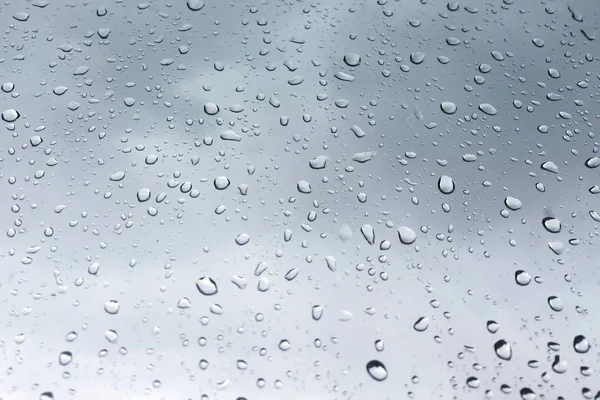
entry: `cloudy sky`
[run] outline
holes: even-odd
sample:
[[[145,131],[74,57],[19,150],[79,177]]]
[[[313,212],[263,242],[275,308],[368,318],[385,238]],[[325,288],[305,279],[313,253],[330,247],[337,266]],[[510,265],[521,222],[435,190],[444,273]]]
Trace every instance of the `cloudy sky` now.
[[[600,115],[596,8],[593,2],[463,3],[373,1],[263,2],[251,5],[235,2],[69,2],[37,0],[2,4],[3,48],[0,58],[4,134],[0,135],[0,223],[6,234],[0,242],[0,399],[78,399],[200,399],[398,399],[412,394],[417,398],[482,398],[487,391],[502,398],[502,384],[511,388],[513,396],[532,390],[537,396],[574,398],[587,389],[594,396],[600,389],[580,368],[598,369],[596,325],[600,308],[593,297],[599,283],[596,259],[600,214],[596,126]],[[365,365],[373,359],[382,362],[387,371],[382,382],[370,376]],[[195,283],[204,276],[216,282],[218,293],[204,296]],[[511,345],[512,359],[502,361],[493,348],[500,339]],[[572,341],[582,334],[592,347],[586,354],[575,352]],[[398,231],[415,233],[415,242],[402,244]],[[488,320],[500,325],[496,333],[487,331]],[[311,317],[315,306],[323,308],[321,319]],[[412,328],[422,317],[426,330]],[[215,179],[230,185],[218,191]]]

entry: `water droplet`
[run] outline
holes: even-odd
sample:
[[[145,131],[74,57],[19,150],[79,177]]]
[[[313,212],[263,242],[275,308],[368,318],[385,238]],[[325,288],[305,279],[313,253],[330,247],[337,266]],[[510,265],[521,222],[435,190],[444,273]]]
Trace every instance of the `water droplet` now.
[[[589,168],[598,168],[596,167],[600,166],[600,157],[599,157],[596,156],[588,158],[585,162],[585,166]]]
[[[345,63],[349,66],[354,67],[358,66],[361,62],[361,56],[355,53],[348,53],[346,54],[345,54],[343,59]]]
[[[370,360],[366,365],[366,369],[369,375],[372,378],[377,381],[381,381],[385,380],[388,376],[387,370],[385,366],[381,361],[375,360]]]
[[[209,115],[216,115],[220,110],[218,106],[214,103],[210,102],[204,104],[204,112]]]
[[[556,296],[549,296],[547,300],[548,304],[553,311],[558,312],[562,311],[564,307],[562,299]]]
[[[415,242],[417,237],[415,231],[410,228],[406,226],[400,226],[397,230],[399,239],[401,243],[405,245],[409,245]]]
[[[333,256],[327,255],[325,258],[326,264],[329,270],[333,272],[335,272],[337,269],[337,264],[335,259]]]
[[[182,297],[178,300],[177,305],[177,307],[181,309],[187,309],[191,307],[191,301],[186,297]]]
[[[250,236],[246,233],[242,233],[237,236],[236,236],[235,240],[236,244],[237,244],[241,246],[246,245],[250,240]]]
[[[206,276],[199,278],[196,282],[196,286],[199,292],[204,295],[208,296],[215,295],[218,291],[217,285],[215,281],[211,278],[207,276]]]
[[[543,218],[542,223],[544,227],[548,232],[553,233],[559,233],[561,230],[561,223],[558,219],[551,217],[547,217]]]
[[[284,351],[288,351],[291,347],[291,345],[289,341],[285,339],[284,339],[280,341],[278,346],[280,350]]]
[[[520,390],[520,395],[522,399],[523,400],[535,400],[536,398],[536,396],[534,392],[529,388],[524,388]]]
[[[453,114],[457,111],[457,107],[455,103],[448,101],[444,101],[446,102],[442,102],[440,106],[441,110],[446,114],[450,115]]]
[[[187,6],[190,10],[194,11],[198,11],[202,9],[205,5],[204,1],[202,0],[187,0]]]
[[[497,341],[494,345],[494,350],[496,354],[500,359],[508,361],[512,358],[512,349],[510,345],[506,340],[502,339]]]
[[[415,331],[421,332],[425,331],[428,328],[429,324],[429,318],[425,317],[421,317],[414,323],[413,327]]]
[[[25,12],[18,12],[14,14],[13,13],[13,18],[18,21],[23,22],[27,21],[29,18],[29,14]]]
[[[15,87],[14,83],[10,82],[5,82],[0,87],[3,92],[8,93],[12,92],[13,91]]]
[[[320,155],[310,160],[309,161],[309,166],[313,169],[317,170],[325,168],[327,163],[328,157],[323,155]]]
[[[230,185],[230,181],[227,177],[223,176],[220,176],[214,179],[214,187],[218,190],[223,190],[229,187]]]
[[[68,91],[68,88],[65,86],[58,86],[54,88],[53,91],[54,94],[59,96],[62,95]]]
[[[71,363],[73,358],[73,356],[71,352],[67,351],[64,351],[60,353],[59,358],[59,363],[61,366],[65,366]]]
[[[109,180],[116,182],[123,180],[125,176],[125,172],[123,171],[118,171],[109,176]]]
[[[364,224],[360,229],[363,236],[367,242],[371,245],[373,245],[375,241],[375,235],[374,228],[370,225],[368,224]]]
[[[514,197],[508,196],[507,196],[504,201],[505,204],[507,208],[514,211],[518,210],[523,207],[522,206],[522,202],[518,199]]]
[[[496,321],[490,320],[488,320],[486,324],[487,329],[490,333],[494,334],[498,331],[500,326],[499,325]]]
[[[10,123],[15,122],[20,116],[19,112],[13,109],[8,109],[4,111],[3,112],[1,116],[3,121]]]
[[[566,372],[568,367],[567,362],[562,359],[561,359],[559,355],[556,355],[552,363],[552,367],[553,371],[559,374],[562,374]]]
[[[474,389],[479,387],[480,385],[480,380],[476,377],[468,377],[466,381],[467,386]]]
[[[517,270],[515,273],[515,280],[518,285],[522,286],[526,286],[530,283],[532,278],[531,277],[526,271],[522,270]]]
[[[301,180],[297,182],[297,189],[300,193],[307,194],[311,193],[312,191],[312,189],[310,183],[306,181],[302,180]]]
[[[149,200],[151,196],[151,192],[150,189],[144,188],[143,188],[139,190],[137,194],[137,198],[139,202],[145,202]]]
[[[114,315],[118,313],[120,309],[120,305],[118,301],[116,300],[109,300],[104,303],[104,310],[109,314],[110,314]]]
[[[586,337],[582,335],[578,335],[574,337],[573,343],[573,347],[576,352],[582,354],[587,353],[591,347]]]
[[[324,309],[325,308],[321,305],[314,305],[312,308],[312,316],[313,320],[317,321],[321,319],[323,315]]]
[[[488,103],[483,103],[479,105],[479,109],[484,113],[488,115],[496,115],[497,113],[497,111],[495,107]]]
[[[105,339],[109,342],[113,344],[117,342],[118,338],[118,333],[114,330],[108,330],[106,331],[105,332]]]
[[[426,56],[424,53],[420,52],[412,52],[410,56],[410,60],[413,64],[418,65],[422,63],[426,57]]]
[[[540,167],[542,169],[549,172],[557,174],[559,170],[557,165],[552,161],[547,161],[543,163],[542,163]]]
[[[440,191],[444,194],[450,194],[454,192],[455,188],[455,184],[453,180],[450,176],[444,175],[443,175],[439,178],[438,183],[438,187]]]

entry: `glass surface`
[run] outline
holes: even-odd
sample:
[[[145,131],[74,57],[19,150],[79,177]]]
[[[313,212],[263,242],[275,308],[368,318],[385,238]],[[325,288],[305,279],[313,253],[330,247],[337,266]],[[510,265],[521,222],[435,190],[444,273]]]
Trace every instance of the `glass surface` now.
[[[600,117],[600,58],[598,2],[592,1],[356,1],[239,1],[11,0],[0,4],[1,46],[0,229],[0,399],[248,399],[600,399],[598,372],[600,177],[597,131]]]

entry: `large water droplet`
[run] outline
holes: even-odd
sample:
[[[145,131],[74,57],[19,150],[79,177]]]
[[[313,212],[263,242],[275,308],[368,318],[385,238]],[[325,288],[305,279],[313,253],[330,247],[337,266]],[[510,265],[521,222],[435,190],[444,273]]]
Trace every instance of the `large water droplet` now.
[[[573,343],[573,347],[576,352],[582,354],[587,353],[591,347],[586,337],[582,335],[578,335],[574,337]]]
[[[500,326],[499,325],[496,321],[490,320],[488,320],[486,324],[487,329],[490,333],[494,334],[498,331]]]
[[[214,179],[214,187],[219,190],[223,190],[229,187],[230,185],[230,181],[227,177],[223,176],[220,176]]]
[[[595,157],[588,158],[585,162],[585,166],[589,168],[598,168],[596,167],[600,166],[600,157],[594,156]]]
[[[208,102],[204,104],[204,110],[206,114],[211,115],[215,115],[219,112],[219,108],[216,104],[211,102]]]
[[[71,363],[73,358],[73,356],[71,352],[67,351],[64,351],[59,354],[59,363],[61,366],[65,366]]]
[[[508,196],[507,195],[504,202],[507,208],[514,211],[519,210],[522,206],[522,202],[518,199],[514,197]]]
[[[237,244],[241,246],[246,245],[250,240],[250,236],[246,233],[242,233],[237,236],[236,236],[235,240],[236,244]]]
[[[1,116],[3,121],[10,123],[14,122],[20,117],[20,113],[17,111],[13,109],[8,109],[4,111],[3,112]]]
[[[552,367],[553,371],[559,374],[562,374],[566,372],[568,366],[566,361],[562,359],[561,359],[559,355],[556,355],[553,360]]]
[[[494,345],[494,350],[497,356],[502,359],[507,361],[511,359],[512,357],[512,349],[510,345],[506,340],[502,339],[497,341]]]
[[[349,66],[353,67],[358,66],[361,62],[361,58],[358,54],[354,53],[347,53],[344,57],[343,59],[345,63]]]
[[[488,103],[483,103],[479,105],[479,109],[484,113],[488,115],[496,115],[497,113],[497,111],[495,107]]]
[[[206,276],[199,278],[196,282],[196,286],[199,292],[204,295],[208,296],[215,295],[218,291],[217,285],[215,281],[211,278],[207,276]]]
[[[558,312],[562,311],[564,307],[562,299],[556,296],[549,296],[547,300],[548,304],[553,311]]]
[[[194,11],[198,11],[202,9],[205,5],[204,1],[202,0],[187,0],[187,6],[190,10]]]
[[[370,225],[368,224],[364,224],[360,229],[363,236],[367,242],[371,245],[373,245],[375,241],[375,235],[374,228]]]
[[[302,180],[301,180],[297,182],[297,189],[300,193],[307,194],[311,193],[312,191],[312,189],[310,183],[306,181]]]
[[[388,372],[385,366],[381,361],[377,360],[370,360],[366,365],[366,369],[368,373],[373,379],[377,381],[381,381],[385,380],[388,376]]]
[[[457,111],[457,107],[455,103],[448,101],[444,101],[446,102],[442,102],[440,106],[441,110],[446,114],[450,115],[453,114]]]
[[[115,315],[119,312],[120,306],[119,302],[116,300],[109,300],[104,303],[104,310],[109,314]]]
[[[137,198],[139,202],[144,202],[149,200],[151,196],[151,192],[150,189],[144,188],[143,188],[139,190],[137,194]]]
[[[522,270],[517,270],[515,273],[515,280],[518,285],[522,286],[526,286],[530,283],[532,278],[531,277],[526,271]]]
[[[421,317],[414,323],[413,327],[416,331],[421,332],[425,331],[428,328],[429,324],[429,318],[425,317]]]
[[[551,217],[547,217],[543,218],[542,223],[544,227],[548,232],[553,233],[559,233],[561,230],[561,223],[558,219]]]
[[[397,230],[399,239],[401,243],[405,245],[409,245],[415,242],[417,237],[415,231],[410,228],[406,226],[400,226]]]
[[[455,189],[455,184],[453,180],[450,176],[444,175],[443,175],[439,178],[438,183],[438,187],[440,191],[444,194],[451,194]]]

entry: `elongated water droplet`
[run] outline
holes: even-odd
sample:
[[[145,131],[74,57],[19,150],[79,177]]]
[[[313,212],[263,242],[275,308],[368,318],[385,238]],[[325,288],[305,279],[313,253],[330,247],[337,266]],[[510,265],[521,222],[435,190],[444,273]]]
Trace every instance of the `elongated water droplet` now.
[[[364,224],[360,229],[363,236],[367,242],[371,245],[373,245],[375,241],[375,234],[374,229],[371,225],[367,224]]]

